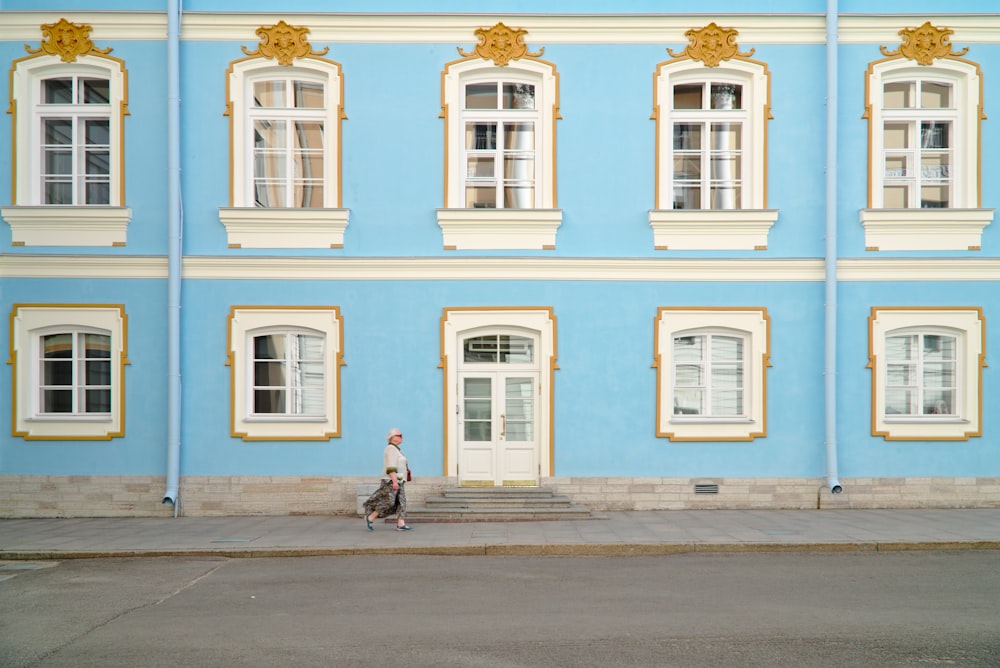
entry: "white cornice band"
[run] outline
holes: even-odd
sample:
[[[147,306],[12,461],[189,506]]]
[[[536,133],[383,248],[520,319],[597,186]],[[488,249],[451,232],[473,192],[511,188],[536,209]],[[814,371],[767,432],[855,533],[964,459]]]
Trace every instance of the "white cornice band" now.
[[[495,281],[621,281],[648,282],[823,282],[824,276],[823,259],[744,259],[618,258],[475,257],[447,258],[387,257],[371,258],[284,257],[188,257],[182,262],[184,279],[223,280],[450,281],[486,280]],[[23,255],[0,255],[0,278],[48,278],[165,279],[168,273],[166,257],[90,255],[71,256],[27,254]],[[942,281],[1000,281],[1000,258],[850,258],[838,260],[838,279],[843,282]]]
[[[233,13],[185,12],[181,23],[181,39],[191,41],[229,41],[256,44],[255,30],[262,25],[272,25],[281,20],[310,27],[309,40],[318,43],[439,43],[465,45],[476,42],[472,31],[501,21],[527,30],[531,47],[553,44],[686,44],[685,30],[703,26],[710,21],[739,30],[740,46],[767,44],[822,44],[825,40],[825,20],[823,14],[664,14],[577,14],[287,13]],[[39,25],[64,19],[93,26],[90,37],[98,43],[117,40],[166,40],[166,15],[161,12],[73,11],[39,12],[0,10],[0,41],[39,41]],[[899,30],[927,21],[955,30],[951,40],[954,45],[1000,42],[1000,13],[978,14],[938,14],[877,15],[843,14],[839,20],[839,43],[899,44]]]

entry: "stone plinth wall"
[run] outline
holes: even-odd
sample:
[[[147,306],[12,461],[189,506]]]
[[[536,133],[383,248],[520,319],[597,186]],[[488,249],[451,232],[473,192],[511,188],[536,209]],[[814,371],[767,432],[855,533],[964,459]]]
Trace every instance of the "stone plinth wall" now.
[[[638,510],[874,508],[1000,508],[1000,477],[899,477],[840,479],[844,493],[832,495],[821,478],[696,478],[557,477],[541,479],[541,484],[595,511]],[[273,476],[182,476],[179,514],[196,516],[261,515],[358,515],[359,491],[378,483],[379,477]],[[173,516],[174,507],[162,503],[166,478],[153,476],[50,476],[0,475],[0,517],[142,517]],[[422,505],[423,499],[457,483],[456,478],[422,477],[407,486],[409,504]]]

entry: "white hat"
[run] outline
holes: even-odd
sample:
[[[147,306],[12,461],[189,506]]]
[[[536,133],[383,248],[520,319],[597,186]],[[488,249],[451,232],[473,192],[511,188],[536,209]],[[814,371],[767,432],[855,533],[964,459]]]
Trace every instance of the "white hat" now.
[[[390,429],[387,435],[387,439],[390,439],[395,436],[402,436],[402,432],[397,428],[393,428],[391,429]]]

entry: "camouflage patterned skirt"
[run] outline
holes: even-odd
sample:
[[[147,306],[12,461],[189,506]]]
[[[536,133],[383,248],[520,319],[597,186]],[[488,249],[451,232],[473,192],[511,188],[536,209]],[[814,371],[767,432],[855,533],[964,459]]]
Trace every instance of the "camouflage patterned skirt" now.
[[[391,480],[383,480],[381,484],[377,489],[364,503],[365,515],[371,515],[374,511],[378,511],[378,517],[384,517],[392,515],[399,517],[405,516],[406,506],[405,483],[401,481],[398,492],[393,490]]]

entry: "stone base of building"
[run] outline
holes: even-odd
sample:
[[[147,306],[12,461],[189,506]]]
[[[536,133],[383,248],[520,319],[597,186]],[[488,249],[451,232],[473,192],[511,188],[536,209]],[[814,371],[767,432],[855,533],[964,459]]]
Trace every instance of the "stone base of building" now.
[[[701,478],[555,477],[541,479],[541,484],[595,511],[723,509],[801,509],[1000,508],[1000,477],[894,477],[839,479],[844,492],[832,495],[822,478]],[[358,515],[359,490],[370,489],[378,477],[274,476],[188,476],[181,478],[178,514],[190,516],[303,515]],[[168,517],[176,514],[172,505],[162,503],[166,478],[153,476],[54,476],[0,475],[0,518],[89,517]],[[454,477],[422,477],[407,486],[409,504],[421,504],[424,499],[458,483]]]

